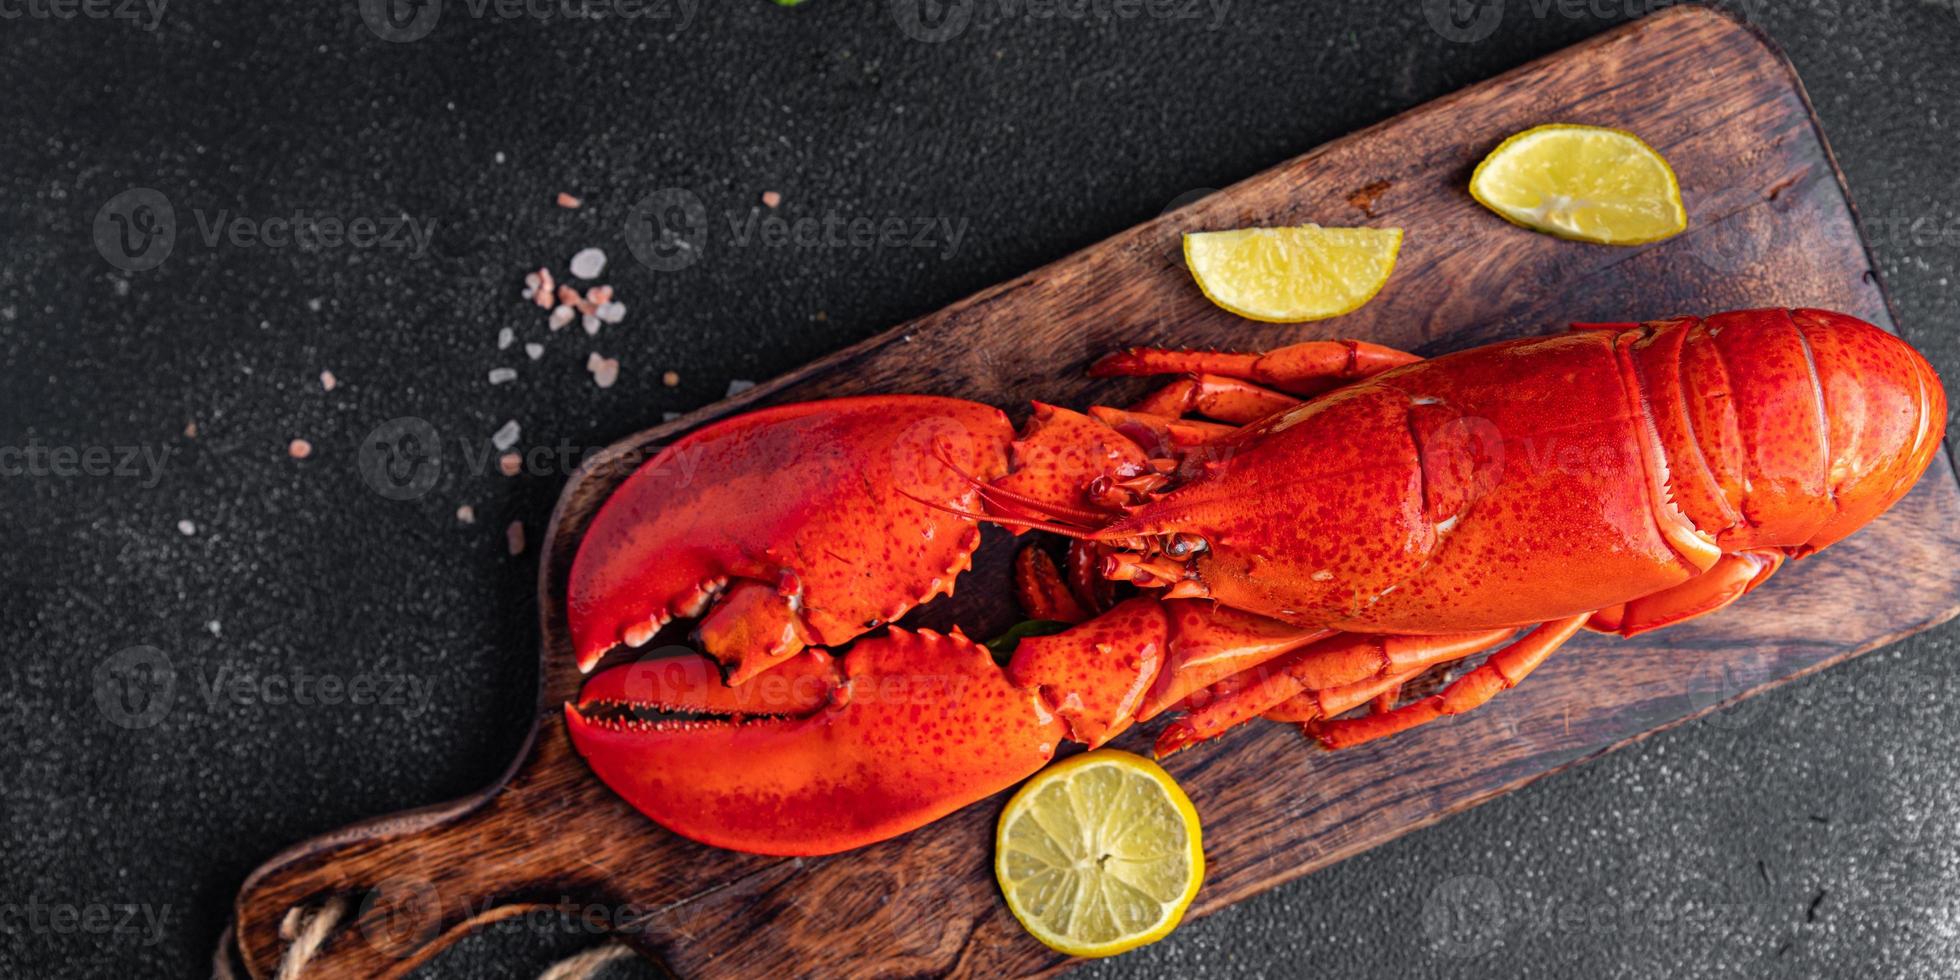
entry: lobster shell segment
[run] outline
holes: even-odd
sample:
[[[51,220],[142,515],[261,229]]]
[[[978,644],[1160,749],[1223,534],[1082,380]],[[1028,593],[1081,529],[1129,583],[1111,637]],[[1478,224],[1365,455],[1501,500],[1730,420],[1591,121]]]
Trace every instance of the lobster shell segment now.
[[[754,676],[807,645],[838,646],[941,593],[951,593],[954,578],[968,567],[980,537],[977,524],[954,513],[982,510],[976,484],[1004,475],[1013,432],[1003,412],[978,403],[928,396],[874,396],[795,404],[762,410],[712,424],[681,439],[635,471],[601,507],[574,558],[569,585],[569,624],[580,669],[588,671],[615,645],[642,645],[674,617],[706,616],[700,642],[737,680]]]
[[[1063,721],[1043,705],[1036,691],[1010,683],[982,647],[961,636],[896,629],[853,645],[839,673],[828,656],[810,650],[756,677],[747,686],[783,692],[740,701],[741,708],[760,713],[722,716],[712,709],[744,696],[723,688],[712,671],[654,673],[650,690],[641,664],[613,667],[589,680],[579,705],[566,705],[566,722],[573,743],[602,781],[644,814],[677,833],[710,845],[764,854],[820,856],[869,844],[912,830],[1011,785],[1047,764],[1067,731]],[[686,717],[649,720],[646,712],[678,710]],[[810,693],[820,687],[828,697],[812,707]],[[657,690],[655,703],[639,698]]]

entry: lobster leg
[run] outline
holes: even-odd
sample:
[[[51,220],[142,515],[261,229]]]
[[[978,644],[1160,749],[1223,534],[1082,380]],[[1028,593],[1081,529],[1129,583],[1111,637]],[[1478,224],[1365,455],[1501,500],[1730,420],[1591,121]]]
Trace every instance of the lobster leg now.
[[[1461,659],[1505,641],[1514,631],[1506,629],[1434,636],[1339,634],[1241,672],[1190,698],[1194,710],[1165,729],[1154,746],[1160,758],[1223,733],[1228,729],[1299,698],[1308,703],[1295,707],[1296,720],[1330,717],[1364,702],[1437,664]]]
[[[1299,398],[1309,397],[1341,385],[1422,359],[1416,355],[1359,340],[1320,340],[1289,345],[1260,355],[1150,348],[1135,348],[1106,356],[1090,367],[1091,376],[1140,376],[1171,373],[1214,376],[1252,382]]]
[[[1301,399],[1248,381],[1219,375],[1199,374],[1169,383],[1130,407],[1131,412],[1174,418],[1195,414],[1237,425],[1247,424],[1301,403]]]
[[[1763,583],[1781,566],[1786,557],[1779,551],[1758,550],[1726,554],[1705,572],[1677,586],[1595,613],[1587,624],[1588,628],[1629,637],[1720,610]]]
[[[1077,624],[1090,619],[1093,613],[1085,607],[1063,579],[1053,559],[1039,545],[1029,544],[1018,553],[1014,568],[1014,577],[1017,595],[1022,609],[1031,619]]]
[[[1528,636],[1491,656],[1485,663],[1456,680],[1439,693],[1383,713],[1358,718],[1308,723],[1305,729],[1329,749],[1344,748],[1410,729],[1447,715],[1461,714],[1480,706],[1501,691],[1512,688],[1585,625],[1590,613],[1544,623]]]

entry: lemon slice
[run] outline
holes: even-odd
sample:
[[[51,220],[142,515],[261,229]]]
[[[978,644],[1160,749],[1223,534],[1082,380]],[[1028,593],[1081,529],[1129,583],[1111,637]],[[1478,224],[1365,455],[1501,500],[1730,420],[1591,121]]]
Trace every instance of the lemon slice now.
[[[1219,306],[1242,317],[1268,322],[1302,322],[1342,315],[1363,306],[1382,288],[1393,270],[1403,233],[1399,228],[1326,228],[1307,224],[1299,227],[1257,228],[1188,234],[1183,238],[1186,263],[1205,296]]]
[[[1009,802],[998,824],[995,871],[1010,910],[1033,936],[1055,950],[1077,957],[1106,957],[1156,941],[1173,931],[1202,883],[1204,865],[1198,816],[1187,796],[1158,764],[1130,753],[1104,749],[1077,755],[1034,776]]]
[[[1569,239],[1611,245],[1631,245],[1658,241],[1685,230],[1687,218],[1677,178],[1664,157],[1639,138],[1621,130],[1590,126],[1555,124],[1535,127],[1507,138],[1478,165],[1468,187],[1476,201],[1517,225]]]

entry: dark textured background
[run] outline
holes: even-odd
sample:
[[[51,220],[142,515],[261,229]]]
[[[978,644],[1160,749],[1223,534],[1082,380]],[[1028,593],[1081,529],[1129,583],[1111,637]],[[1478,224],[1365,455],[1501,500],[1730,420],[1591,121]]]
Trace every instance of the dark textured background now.
[[[11,454],[0,487],[0,975],[128,977],[200,974],[243,875],[282,846],[357,819],[461,795],[493,780],[519,746],[535,696],[534,553],[507,558],[501,528],[521,519],[536,539],[567,470],[549,458],[514,480],[482,462],[484,440],[507,418],[522,422],[525,447],[595,447],[721,395],[732,380],[765,378],[1148,218],[1190,191],[1218,186],[1650,9],[1644,0],[1513,0],[1486,38],[1446,39],[1418,4],[1230,2],[1222,10],[1073,4],[1080,17],[981,0],[967,29],[941,44],[908,37],[887,2],[669,1],[664,19],[476,18],[457,0],[426,39],[387,44],[366,27],[354,3],[175,2],[156,23],[48,16],[6,0],[0,31],[0,448],[130,447],[168,455],[160,476],[58,474]],[[1943,976],[1960,956],[1960,730],[1947,703],[1960,685],[1951,625],[1629,749],[1180,930],[1172,939],[1081,975]],[[1960,169],[1955,168],[1960,18],[1945,2],[1737,1],[1797,62],[1847,174],[1907,333],[1950,378],[1960,377]],[[495,348],[499,327],[542,340],[540,316],[517,298],[522,272],[593,243],[609,249],[628,320],[590,341],[575,329],[552,337],[540,363]],[[965,229],[957,247],[770,246],[729,231],[766,189],[782,192],[784,217],[946,218]],[[435,229],[429,251],[206,244],[197,223],[227,212],[258,222],[299,211],[345,220],[406,215]],[[632,203],[664,186],[694,191],[714,218],[701,262],[672,274],[634,264],[620,234]],[[373,493],[353,461],[365,435],[396,416],[423,417],[442,435],[444,468],[435,489],[407,503]],[[98,209],[130,187],[156,188],[180,222],[173,253],[152,272],[114,268],[91,239]],[[431,977],[528,977],[593,936],[523,921],[466,941],[424,971]],[[234,679],[320,678],[413,680],[406,702],[262,705],[216,690]],[[619,386],[599,391],[582,368],[589,349],[621,358]],[[160,650],[175,680],[125,670],[142,645]],[[113,905],[157,917],[157,932],[121,927]],[[150,728],[115,724],[148,702],[168,708]],[[585,196],[584,211],[554,208],[559,189]],[[519,381],[492,388],[487,371],[517,366]],[[286,457],[293,436],[318,447],[305,462]]]

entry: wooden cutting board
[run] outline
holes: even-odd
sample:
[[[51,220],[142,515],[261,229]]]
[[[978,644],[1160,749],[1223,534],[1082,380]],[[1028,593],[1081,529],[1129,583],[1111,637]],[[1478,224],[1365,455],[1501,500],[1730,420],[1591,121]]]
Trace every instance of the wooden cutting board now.
[[[236,939],[253,975],[271,976],[287,944],[279,932],[294,908],[342,910],[302,977],[358,977],[402,974],[478,924],[545,908],[573,908],[684,976],[1052,973],[1067,962],[1024,935],[1001,903],[989,870],[997,797],[894,841],[834,858],[793,860],[718,852],[666,833],[616,799],[570,751],[560,712],[579,687],[562,612],[567,572],[582,530],[643,450],[704,422],[769,402],[868,392],[925,392],[989,401],[1019,414],[1028,400],[1121,403],[1141,392],[1143,381],[1091,382],[1082,370],[1099,353],[1134,344],[1262,349],[1312,337],[1355,336],[1427,354],[1560,329],[1569,320],[1635,320],[1752,306],[1812,304],[1894,326],[1836,168],[1791,65],[1754,30],[1703,8],[1673,8],[1349,136],[1083,251],[673,423],[642,432],[588,463],[566,486],[543,547],[541,700],[535,734],[502,782],[472,798],[351,828],[288,850],[251,876],[236,902]],[[1910,496],[1859,536],[1787,569],[1733,610],[1629,641],[1589,635],[1552,659],[1523,686],[1476,714],[1336,755],[1316,751],[1289,727],[1259,723],[1168,761],[1206,819],[1209,877],[1191,914],[1202,916],[1658,730],[1937,624],[1960,612],[1960,488],[1944,453]],[[1685,190],[1692,230],[1660,245],[1628,249],[1573,244],[1514,228],[1474,204],[1463,190],[1473,165],[1507,134],[1548,121],[1604,124],[1637,132],[1671,159]],[[1184,231],[1301,223],[1399,225],[1408,231],[1393,281],[1362,311],[1328,323],[1271,327],[1217,311],[1193,287],[1178,255]],[[1009,550],[994,540],[957,598],[923,610],[919,619],[984,635],[1012,619],[1004,566]],[[1157,724],[1118,741],[1144,751]]]

